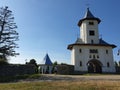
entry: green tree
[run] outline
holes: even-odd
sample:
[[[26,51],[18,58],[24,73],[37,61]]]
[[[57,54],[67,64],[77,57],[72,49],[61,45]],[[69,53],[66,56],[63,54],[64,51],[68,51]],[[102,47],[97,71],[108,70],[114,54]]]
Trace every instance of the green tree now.
[[[53,64],[53,66],[59,65],[58,64],[58,62],[56,60]]]
[[[36,73],[38,73],[38,66],[35,59],[31,59],[30,62],[26,63],[29,64],[35,65],[36,68],[35,69]]]
[[[7,58],[10,56],[15,56],[19,54],[17,52],[16,54],[15,48],[18,48],[18,45],[14,42],[18,41],[18,33],[16,32],[17,26],[15,22],[14,24],[14,18],[11,10],[8,9],[8,7],[3,8],[2,6],[0,9],[0,60],[6,62],[7,62]]]
[[[37,65],[37,64],[35,59],[31,59],[29,63],[30,64],[32,64]]]
[[[68,65],[65,63],[61,63],[61,65]]]

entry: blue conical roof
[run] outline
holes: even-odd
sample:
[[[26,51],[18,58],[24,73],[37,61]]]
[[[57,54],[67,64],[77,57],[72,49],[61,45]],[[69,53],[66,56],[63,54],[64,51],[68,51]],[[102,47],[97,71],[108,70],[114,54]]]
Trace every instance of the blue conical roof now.
[[[79,20],[78,25],[78,26],[82,26],[81,25],[84,20],[97,20],[99,24],[101,21],[101,20],[93,15],[89,9],[88,7],[87,10],[83,19]]]
[[[87,8],[87,12],[85,14],[84,18],[96,18],[94,16],[89,9],[90,8]]]
[[[41,64],[50,65],[52,65],[52,61],[50,59],[48,54],[47,53],[43,60]]]

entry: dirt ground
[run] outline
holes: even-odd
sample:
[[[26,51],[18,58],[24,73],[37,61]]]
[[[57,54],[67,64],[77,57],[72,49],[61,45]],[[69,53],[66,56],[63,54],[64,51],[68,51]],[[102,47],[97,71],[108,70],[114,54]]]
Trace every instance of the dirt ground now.
[[[90,80],[95,81],[99,81],[103,80],[108,81],[120,81],[120,75],[62,75],[48,74],[42,74],[44,75],[40,75],[42,76],[36,79],[32,79],[26,80],[24,81],[92,81]]]

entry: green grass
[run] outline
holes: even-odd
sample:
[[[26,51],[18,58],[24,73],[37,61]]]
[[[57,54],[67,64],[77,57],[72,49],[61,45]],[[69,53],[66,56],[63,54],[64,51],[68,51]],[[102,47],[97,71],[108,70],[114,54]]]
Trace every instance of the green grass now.
[[[37,79],[42,76],[39,74],[35,74],[33,75],[21,75],[10,77],[0,77],[0,81],[5,83],[0,83],[0,90],[120,90],[120,82],[119,80],[115,81],[107,80],[100,80],[94,81],[96,80],[80,81],[76,80],[78,81],[25,81],[15,82],[19,80],[29,79],[33,80],[31,79]],[[92,74],[85,74],[85,76],[90,76],[88,75],[92,76]],[[93,74],[96,75],[102,75],[100,74]]]
[[[75,82],[71,81],[53,81],[51,82],[26,82],[12,83],[8,83],[0,84],[0,90],[120,90],[120,81],[82,81],[84,82],[80,81]]]
[[[20,80],[29,79],[39,79],[40,76],[41,78],[41,74],[37,74],[29,75],[25,74],[27,75],[23,75],[11,76],[0,76],[0,83],[12,82],[16,82]],[[105,75],[109,75],[109,74],[84,74],[80,76],[98,76]],[[113,74],[110,74],[110,76],[111,75]]]
[[[34,81],[34,79],[38,79],[38,78],[42,76],[39,74],[35,74],[33,75],[22,75],[11,77],[0,77],[1,82],[5,82],[4,83],[0,83],[0,90],[120,90],[120,81],[116,81],[104,80],[100,80],[94,81],[96,80],[80,81],[76,80],[78,81]],[[26,79],[32,79],[29,81],[26,81],[14,82],[18,80],[23,80]],[[85,74],[89,76],[90,75],[92,74]],[[98,75],[100,74],[95,74]],[[31,81],[32,80],[33,78],[33,81]]]
[[[34,74],[32,75],[23,75],[11,76],[0,76],[0,82],[15,82],[22,79],[36,79],[40,77],[42,75],[38,74]]]

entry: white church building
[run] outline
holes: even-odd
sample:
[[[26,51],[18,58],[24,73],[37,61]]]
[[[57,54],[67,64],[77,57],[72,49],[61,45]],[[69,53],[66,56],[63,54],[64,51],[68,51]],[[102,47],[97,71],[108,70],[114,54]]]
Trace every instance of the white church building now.
[[[117,47],[115,46],[117,45],[106,43],[103,39],[99,37],[99,31],[98,27],[101,20],[93,15],[89,9],[88,7],[84,17],[80,21],[79,19],[78,25],[80,28],[80,38],[77,39],[75,43],[68,45],[68,49],[71,50],[71,62],[73,66],[74,64],[74,71],[82,72],[97,73],[114,73],[115,71],[115,69],[113,57],[113,48]]]

